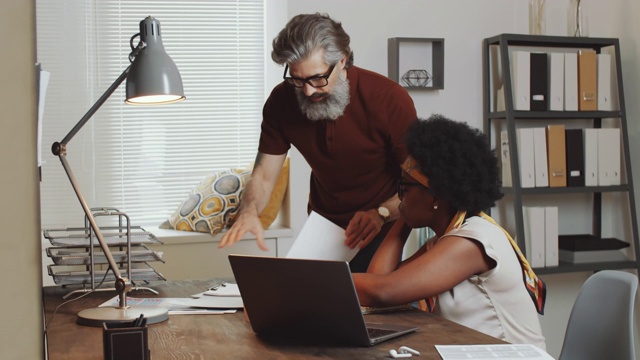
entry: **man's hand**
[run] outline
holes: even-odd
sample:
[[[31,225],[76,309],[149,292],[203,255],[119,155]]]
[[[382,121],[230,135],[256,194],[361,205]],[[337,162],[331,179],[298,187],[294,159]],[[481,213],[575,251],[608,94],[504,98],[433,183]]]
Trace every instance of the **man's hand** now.
[[[264,230],[257,214],[251,211],[245,211],[239,213],[230,229],[225,233],[220,242],[218,248],[230,247],[244,236],[248,231],[254,234],[256,238],[257,244],[262,251],[269,251],[264,242]]]
[[[345,242],[346,245],[353,249],[357,246],[361,249],[368,245],[380,231],[384,223],[384,221],[375,208],[369,210],[356,212],[348,226],[345,233],[347,238]]]
[[[250,180],[245,187],[240,203],[240,207],[235,220],[231,228],[224,234],[218,247],[222,248],[226,246],[229,247],[241,239],[248,231],[255,235],[258,247],[264,251],[269,251],[264,242],[264,230],[259,219],[259,214],[264,209],[267,204],[284,162],[286,158],[286,154],[278,155],[269,155],[258,152]]]

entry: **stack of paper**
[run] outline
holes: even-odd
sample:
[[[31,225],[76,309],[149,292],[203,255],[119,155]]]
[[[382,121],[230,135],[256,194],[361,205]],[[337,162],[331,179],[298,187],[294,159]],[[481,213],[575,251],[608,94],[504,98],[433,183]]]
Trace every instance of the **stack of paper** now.
[[[210,289],[203,293],[203,295],[214,296],[233,296],[240,297],[241,295],[237,284],[229,283],[223,283],[219,285]]]
[[[199,298],[181,298],[172,300],[171,304],[184,309],[185,308],[210,309],[235,309],[243,307],[243,302],[241,296],[203,296]]]
[[[471,359],[480,360],[484,359],[503,360],[529,359],[532,360],[552,360],[553,358],[543,350],[531,344],[496,344],[492,345],[434,345],[443,360],[458,359]]]
[[[230,289],[222,291],[218,294],[227,294],[220,296],[213,295],[211,296],[201,296],[194,298],[141,298],[127,297],[127,305],[132,306],[148,306],[162,308],[167,308],[169,315],[188,314],[218,314],[235,313],[237,309],[243,307],[242,299],[239,295],[236,284],[225,284],[224,288]],[[118,296],[116,296],[100,305],[100,307],[118,306]],[[208,290],[206,293],[213,290]]]
[[[243,307],[243,303],[238,286],[238,284],[222,282],[204,292],[192,295],[191,298],[177,299],[173,300],[171,304],[181,307],[187,307],[186,311],[195,311],[195,309],[205,309],[209,310],[216,309],[234,309]]]

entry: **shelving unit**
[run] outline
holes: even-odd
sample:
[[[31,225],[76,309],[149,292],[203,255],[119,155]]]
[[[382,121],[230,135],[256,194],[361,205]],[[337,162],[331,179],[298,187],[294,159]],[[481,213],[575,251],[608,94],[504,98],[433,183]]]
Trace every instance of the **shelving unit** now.
[[[504,199],[502,206],[512,206],[514,217],[516,238],[521,249],[525,252],[523,210],[523,199],[529,197],[548,197],[551,201],[556,197],[566,194],[586,194],[592,197],[592,235],[602,238],[602,193],[618,193],[625,194],[629,205],[630,229],[631,239],[626,239],[634,248],[635,260],[608,262],[601,262],[574,264],[561,261],[558,267],[543,267],[535,269],[538,274],[545,274],[584,271],[596,271],[606,269],[640,269],[640,251],[632,173],[631,169],[629,144],[623,87],[619,41],[613,38],[583,38],[510,34],[503,34],[483,40],[483,105],[484,131],[490,139],[496,138],[492,134],[493,122],[504,121],[509,140],[510,164],[512,172],[512,187],[503,188],[503,192],[510,197],[511,204],[506,204]],[[538,121],[545,125],[559,121],[589,121],[592,128],[601,128],[603,119],[617,119],[621,131],[622,167],[626,173],[626,183],[622,185],[610,186],[522,188],[520,180],[516,130],[520,121]],[[514,88],[510,63],[510,47],[533,49],[542,52],[552,49],[593,49],[599,54],[603,48],[612,47],[616,74],[619,110],[613,111],[518,111],[514,110],[513,92]],[[492,101],[492,62],[491,57],[492,47],[497,47],[504,91],[505,111],[494,111]]]
[[[444,88],[444,39],[440,38],[419,38],[397,37],[388,39],[388,77],[402,85],[405,89],[412,90],[435,90]],[[415,78],[417,77],[428,76],[428,82],[421,86],[414,84],[410,84],[403,80],[404,75]],[[416,79],[411,83],[417,83],[421,81]],[[416,73],[413,75],[407,73],[410,71]]]

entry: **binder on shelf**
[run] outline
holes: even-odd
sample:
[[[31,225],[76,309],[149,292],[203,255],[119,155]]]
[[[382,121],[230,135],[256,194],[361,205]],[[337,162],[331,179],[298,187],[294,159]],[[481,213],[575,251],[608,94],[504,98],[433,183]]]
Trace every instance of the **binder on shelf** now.
[[[564,72],[565,66],[565,57],[564,53],[550,53],[549,68],[549,110],[554,111],[564,111],[564,86],[565,76]]]
[[[500,48],[495,45],[489,47],[490,68],[491,80],[490,78],[492,94],[492,107],[493,111],[505,111],[504,87],[502,70],[500,58]]]
[[[501,138],[500,147],[501,169],[502,178],[501,176],[502,183],[502,187],[512,187],[512,176],[511,161],[509,145],[508,134],[507,130],[503,130],[500,134],[500,140]]]
[[[559,266],[559,244],[558,242],[559,230],[558,207],[545,207],[545,247],[545,266],[548,267]]]
[[[564,53],[564,111],[578,111],[578,57],[577,53]]]
[[[585,186],[598,186],[598,172],[599,174],[598,165],[598,129],[587,128],[583,130],[584,132],[584,155],[585,177]]]
[[[515,110],[530,111],[530,52],[518,50],[513,52],[513,80],[514,84],[513,105]]]
[[[578,67],[579,111],[595,111],[598,109],[597,102],[597,75],[596,52],[590,49],[588,50],[580,50],[578,53]]]
[[[572,187],[580,187],[585,186],[585,157],[584,152],[583,129],[566,129],[565,134],[567,178],[567,186]]]
[[[598,185],[601,186],[621,185],[621,181],[620,177],[621,163],[620,136],[620,128],[606,128],[604,129],[597,129],[597,134],[598,150],[597,154],[598,170]]]
[[[567,187],[566,155],[565,151],[566,147],[565,142],[565,125],[547,125],[547,140],[548,166],[549,187]]]
[[[496,111],[506,111],[505,100],[504,86],[503,86],[496,90],[495,112]]]
[[[534,145],[533,128],[521,128],[516,130],[517,134],[517,147],[519,164],[520,168],[519,170],[521,186],[523,188],[532,188],[536,186],[535,181],[535,168]]]
[[[533,268],[545,266],[545,207],[523,207],[524,223],[524,230],[526,253],[526,257]]]
[[[600,238],[593,235],[559,235],[559,252],[560,260],[565,262],[576,263],[602,262],[613,261],[627,261],[630,259],[620,250],[630,246],[629,243],[613,238]]]
[[[530,111],[548,111],[548,94],[549,90],[548,87],[548,62],[546,53],[530,53]]]
[[[535,187],[549,187],[547,155],[546,134],[545,128],[540,127],[538,128],[533,128],[533,139],[534,163],[535,183]]]
[[[599,111],[612,111],[613,109],[612,99],[611,74],[611,55],[602,53],[597,55],[597,96],[598,100],[597,107]]]

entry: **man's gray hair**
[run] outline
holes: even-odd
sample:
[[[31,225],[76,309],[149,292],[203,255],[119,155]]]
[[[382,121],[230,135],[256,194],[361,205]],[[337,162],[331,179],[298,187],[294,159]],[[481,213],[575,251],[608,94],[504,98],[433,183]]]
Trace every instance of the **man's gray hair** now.
[[[330,65],[336,65],[343,57],[347,56],[346,68],[350,67],[353,63],[353,53],[350,48],[350,37],[344,30],[340,22],[334,21],[326,14],[314,13],[316,14],[303,14],[293,17],[274,39],[272,43],[273,49],[271,54],[273,61],[280,65],[297,63],[304,60],[313,54],[316,50],[321,49],[325,50],[324,57],[325,62]]]

